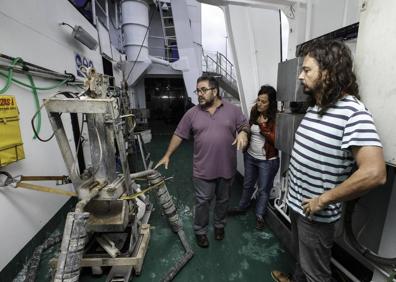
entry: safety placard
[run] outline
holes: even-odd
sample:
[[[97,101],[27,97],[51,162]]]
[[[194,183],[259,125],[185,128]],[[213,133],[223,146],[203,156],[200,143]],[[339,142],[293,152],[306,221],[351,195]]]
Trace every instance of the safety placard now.
[[[19,113],[15,97],[13,96],[0,96],[0,167],[4,166],[8,164],[24,158],[23,144],[20,131],[19,118]]]

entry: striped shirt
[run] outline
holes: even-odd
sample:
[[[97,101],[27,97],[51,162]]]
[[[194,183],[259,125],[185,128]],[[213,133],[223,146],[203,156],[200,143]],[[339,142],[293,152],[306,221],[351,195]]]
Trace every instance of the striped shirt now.
[[[309,107],[295,134],[295,139],[288,172],[288,190],[287,203],[290,208],[304,216],[302,208],[302,200],[316,197],[338,185],[348,178],[355,163],[351,150],[351,146],[377,146],[382,147],[372,116],[361,102],[349,94],[341,99],[322,116],[318,114],[319,106]],[[335,203],[316,213],[312,217],[313,221],[326,222],[333,222],[339,219],[341,215],[341,203]]]

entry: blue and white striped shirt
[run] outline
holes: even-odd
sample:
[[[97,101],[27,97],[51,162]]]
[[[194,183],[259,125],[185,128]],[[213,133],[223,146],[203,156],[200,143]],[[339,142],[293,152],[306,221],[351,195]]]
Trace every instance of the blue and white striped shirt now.
[[[352,96],[348,95],[341,99],[322,116],[318,115],[319,107],[315,106],[309,108],[295,134],[295,140],[289,167],[288,180],[288,191],[287,202],[290,208],[303,216],[302,200],[316,197],[338,185],[348,178],[355,163],[351,150],[351,146],[377,146],[382,147],[372,116],[361,102]],[[313,221],[326,222],[333,222],[339,219],[341,215],[341,202],[330,205],[312,216]]]

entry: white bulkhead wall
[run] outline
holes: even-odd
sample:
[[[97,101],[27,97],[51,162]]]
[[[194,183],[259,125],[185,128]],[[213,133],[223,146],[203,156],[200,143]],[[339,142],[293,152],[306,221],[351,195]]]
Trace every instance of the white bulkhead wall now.
[[[288,18],[289,26],[289,35],[287,59],[295,58],[296,45],[351,24],[358,22],[359,18],[361,0],[307,0],[293,1],[281,0],[277,1],[271,0],[257,0],[223,1],[203,0],[199,2],[220,6],[223,8],[232,52],[238,77],[238,88],[243,112],[248,116],[251,106],[257,95],[259,87],[264,84],[270,84],[276,88],[278,63],[280,62],[280,24],[278,10],[282,10]],[[243,165],[238,157],[238,171],[243,173]]]
[[[231,50],[232,50],[238,77],[238,86],[242,108],[247,116],[256,98],[260,85],[265,84],[269,84],[276,87],[276,81],[277,75],[274,69],[280,60],[280,52],[279,15],[278,11],[247,7],[242,7],[231,5],[225,7],[226,24],[228,33],[231,40]]]
[[[296,45],[351,24],[358,22],[360,4],[361,0],[335,0],[331,1],[321,0],[292,1],[279,1],[279,5],[272,1],[221,1],[225,12],[227,31],[230,37],[232,50],[238,75],[238,84],[243,111],[247,114],[260,86],[264,84],[271,84],[276,88],[277,66],[280,61],[280,33],[278,8],[282,10],[287,16],[289,23],[289,38],[288,59],[294,58]],[[212,5],[214,1],[203,1]]]
[[[202,73],[202,64],[201,31],[200,24],[201,26],[201,6],[196,0],[171,0],[173,18],[174,22],[177,41],[177,45],[179,56],[179,60],[174,65],[175,68],[182,71],[185,85],[188,96],[192,98],[192,102],[196,104],[198,103],[197,96],[192,93],[196,86],[196,80]]]
[[[66,0],[15,1],[11,0],[2,0],[0,7],[0,52],[13,57],[20,57],[26,61],[62,73],[66,71],[76,75],[75,52],[92,61],[98,72],[103,72],[102,59],[99,53],[99,48],[94,52],[72,38],[70,27],[58,25],[61,21],[73,25],[80,25],[94,38],[98,40],[96,29]],[[68,199],[67,197],[22,189],[6,188],[0,188],[0,220],[1,224],[0,241],[0,271],[4,268],[7,264],[36,234],[54,215]],[[49,142],[45,143],[32,139],[33,133],[31,128],[30,121],[35,111],[33,96],[30,90],[13,84],[5,95],[12,95],[16,97],[20,113],[20,122],[22,138],[24,143],[25,159],[1,168],[13,175],[68,175],[55,138]],[[42,109],[42,129],[40,135],[44,138],[49,137],[52,133],[45,109]],[[54,85],[56,82],[34,78],[36,86],[45,86]],[[56,93],[58,89],[48,91],[39,91],[39,101]],[[28,81],[25,75],[15,74],[15,78],[24,81]],[[69,129],[68,134],[73,149],[74,147],[73,137]],[[0,87],[4,86],[4,80],[0,78]],[[65,118],[65,124],[70,125],[69,118]],[[63,189],[71,190],[70,186]],[[51,185],[43,182],[42,185]]]
[[[361,19],[359,27],[359,33],[356,46],[355,66],[359,87],[361,97],[369,111],[373,114],[374,120],[384,147],[384,153],[385,161],[392,166],[396,166],[396,136],[394,132],[394,125],[396,118],[396,113],[395,109],[396,101],[396,89],[394,81],[396,74],[395,62],[396,60],[396,39],[394,35],[396,31],[394,16],[396,12],[396,2],[392,0],[377,0],[375,1],[367,1],[361,10]],[[395,211],[396,203],[396,192],[395,169],[388,169],[388,185],[385,187],[392,190],[378,251],[379,255],[390,258],[396,257],[396,243],[395,239],[396,227],[396,215]],[[372,281],[385,281],[386,277],[379,271],[375,270]]]

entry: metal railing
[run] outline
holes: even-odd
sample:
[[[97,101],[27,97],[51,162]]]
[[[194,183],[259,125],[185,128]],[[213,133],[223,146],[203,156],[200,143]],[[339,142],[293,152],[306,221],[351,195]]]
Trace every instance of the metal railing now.
[[[207,52],[203,51],[202,58],[202,68],[203,72],[209,72],[214,73],[219,75],[230,84],[232,87],[237,88],[237,84],[236,75],[235,71],[234,66],[222,53],[218,52]]]

